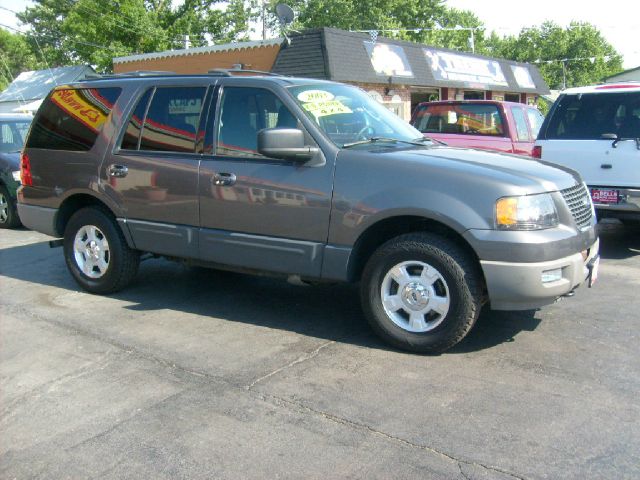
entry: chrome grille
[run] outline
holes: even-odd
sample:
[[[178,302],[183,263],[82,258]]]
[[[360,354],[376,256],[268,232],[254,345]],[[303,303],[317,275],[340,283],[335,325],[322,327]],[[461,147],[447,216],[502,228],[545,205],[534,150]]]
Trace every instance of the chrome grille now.
[[[590,196],[588,191],[584,184],[579,184],[561,191],[562,195],[566,202],[571,212],[576,223],[581,230],[587,228],[591,225],[592,215],[592,209]]]

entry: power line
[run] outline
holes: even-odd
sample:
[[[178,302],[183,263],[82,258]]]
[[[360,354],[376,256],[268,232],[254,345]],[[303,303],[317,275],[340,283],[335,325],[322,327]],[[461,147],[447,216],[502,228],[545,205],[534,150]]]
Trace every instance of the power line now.
[[[48,38],[57,41],[69,41],[73,43],[99,48],[101,48],[115,52],[113,48],[106,46],[74,39],[68,36],[58,37],[52,35],[37,33],[39,34],[33,34],[36,32],[29,32],[31,31],[24,32],[17,29],[8,25],[0,23],[0,27],[3,27],[14,31],[18,33],[32,37],[37,42],[36,37]]]
[[[50,76],[55,85],[57,86],[57,82],[49,66],[43,51],[42,50],[36,38],[34,37],[35,42],[38,49],[42,58],[42,59],[46,66]],[[19,30],[4,24],[0,24],[2,27],[10,29],[22,34],[22,33],[24,33]]]
[[[110,19],[117,28],[140,35],[153,34],[160,37],[171,45],[175,43],[180,43],[184,41],[184,34],[177,34],[174,36],[170,36],[164,31],[159,29],[155,30],[151,28],[133,28],[123,23],[114,17]],[[104,12],[99,10],[95,10],[84,4],[80,4],[78,0],[67,0],[71,6],[75,7],[87,14],[91,15],[96,18],[102,19],[107,14]],[[208,33],[200,35],[189,34],[190,39],[195,40],[203,40],[208,43],[207,35],[212,35]],[[16,15],[20,13],[0,5],[0,9],[10,12]]]
[[[151,30],[134,29],[121,23],[114,18],[113,23],[119,28],[133,33],[140,34],[144,34],[151,33]],[[83,10],[84,12],[92,15],[97,18],[104,16],[97,12],[74,0],[69,0],[70,3],[78,8]],[[104,48],[110,48],[108,47],[88,42],[83,42],[77,41],[77,43],[82,43],[87,45],[99,47]],[[2,6],[0,6],[0,9],[10,12],[17,16],[19,12],[13,10]],[[161,31],[157,31],[156,33],[160,33],[166,40],[167,38],[165,32]],[[19,30],[13,29],[21,33],[26,33]],[[45,36],[47,35],[41,34],[39,36]],[[8,28],[12,28],[7,26],[6,26]]]
[[[583,57],[565,58],[561,59],[541,60],[534,60],[529,63],[543,64],[547,64],[559,62],[565,63],[573,61],[589,61],[592,63],[599,59],[603,59],[604,61],[608,61],[614,57],[610,55],[606,55],[602,56]]]
[[[156,30],[155,32],[151,29],[134,29],[129,26],[122,23],[115,18],[112,18],[113,23],[119,28],[131,32],[131,33],[142,34],[154,33],[159,34],[166,40],[170,40],[167,36],[165,32],[161,30]],[[80,9],[81,9],[97,18],[101,18],[105,16],[104,12],[94,10],[83,4],[80,4],[79,1],[68,0],[70,4]]]

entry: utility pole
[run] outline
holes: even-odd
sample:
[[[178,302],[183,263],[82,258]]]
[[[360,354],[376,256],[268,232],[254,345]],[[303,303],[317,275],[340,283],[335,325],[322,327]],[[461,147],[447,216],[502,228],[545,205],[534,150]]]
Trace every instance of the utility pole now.
[[[563,89],[564,91],[567,87],[566,80],[566,66],[565,62],[569,59],[562,59],[561,63],[562,65],[563,83]]]
[[[262,37],[263,41],[266,40],[266,0],[262,0]]]

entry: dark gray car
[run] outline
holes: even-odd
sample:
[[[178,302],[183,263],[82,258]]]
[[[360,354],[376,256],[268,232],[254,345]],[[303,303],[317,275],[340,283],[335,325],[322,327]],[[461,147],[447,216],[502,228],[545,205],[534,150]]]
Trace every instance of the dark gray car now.
[[[571,170],[522,157],[446,147],[431,142],[357,88],[331,82],[272,76],[228,76],[224,74],[197,76],[134,76],[98,80],[55,88],[37,113],[25,150],[19,212],[26,226],[63,239],[65,256],[70,273],[89,292],[110,293],[122,288],[136,275],[141,251],[210,267],[289,275],[305,281],[360,281],[363,308],[374,330],[391,345],[419,352],[441,352],[459,342],[472,327],[484,302],[503,310],[533,309],[554,301],[597,275],[598,246],[592,204],[581,178]]]
[[[29,114],[0,114],[0,228],[14,228],[20,225],[20,221],[17,210],[17,202],[16,191],[20,184],[20,152],[23,146],[32,118]]]

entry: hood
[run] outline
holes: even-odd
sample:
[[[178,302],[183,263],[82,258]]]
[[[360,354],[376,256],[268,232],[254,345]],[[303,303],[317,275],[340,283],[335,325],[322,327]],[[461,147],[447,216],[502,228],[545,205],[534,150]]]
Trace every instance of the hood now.
[[[582,182],[580,175],[573,170],[559,165],[524,156],[481,150],[443,146],[432,146],[434,147],[403,149],[385,149],[377,148],[375,151],[389,158],[389,161],[416,162],[429,165],[441,169],[450,169],[457,170],[467,175],[471,174],[480,177],[490,177],[497,181],[525,188],[529,190],[550,191],[561,190]]]
[[[20,164],[20,152],[13,152],[9,153],[0,153],[0,170],[10,170],[12,171],[19,170]]]

